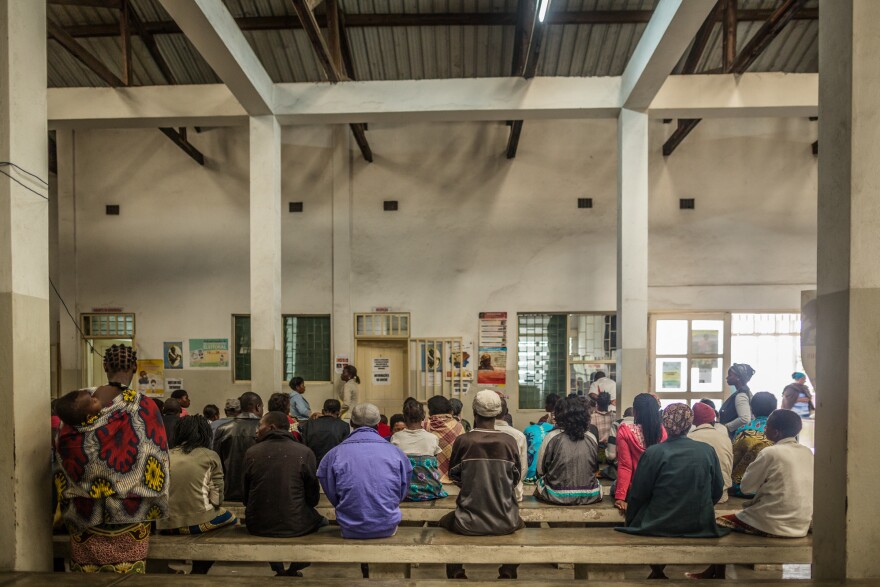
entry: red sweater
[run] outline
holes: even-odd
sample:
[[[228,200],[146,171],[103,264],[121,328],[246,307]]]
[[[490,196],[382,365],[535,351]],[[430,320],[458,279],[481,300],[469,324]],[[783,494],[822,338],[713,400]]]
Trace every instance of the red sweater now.
[[[618,429],[616,440],[618,459],[618,475],[614,498],[616,500],[625,500],[639,461],[646,448],[640,425],[624,423]],[[667,435],[665,430],[661,425],[661,442],[665,442]]]

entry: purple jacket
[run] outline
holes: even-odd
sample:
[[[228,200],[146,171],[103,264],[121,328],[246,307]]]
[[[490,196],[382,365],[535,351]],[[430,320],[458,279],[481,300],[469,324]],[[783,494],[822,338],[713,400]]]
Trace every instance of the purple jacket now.
[[[340,444],[327,453],[320,463],[317,474],[326,495],[336,511],[336,517],[343,538],[367,539],[388,537],[394,534],[401,519],[399,504],[407,496],[409,481],[412,469],[408,457],[398,448],[384,439],[372,428],[361,427],[356,429]]]

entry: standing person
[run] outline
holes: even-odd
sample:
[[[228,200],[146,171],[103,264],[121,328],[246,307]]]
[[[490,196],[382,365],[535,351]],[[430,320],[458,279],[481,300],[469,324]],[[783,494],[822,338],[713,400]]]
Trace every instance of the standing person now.
[[[472,428],[472,425],[466,420],[461,417],[461,413],[463,409],[463,405],[460,399],[456,398],[450,399],[450,403],[452,407],[452,414],[454,418],[462,424],[465,433],[469,432]]]
[[[658,401],[653,395],[643,393],[636,396],[633,403],[633,424],[624,423],[619,427],[616,442],[618,465],[617,473],[618,477],[614,487],[615,506],[622,511],[627,511],[628,493],[634,475],[644,451],[651,446],[665,441],[667,434],[661,422]]]
[[[168,518],[157,522],[157,528],[161,534],[176,535],[187,535],[200,534],[238,523],[236,516],[221,507],[224,496],[224,481],[222,465],[218,455],[211,449],[213,433],[209,422],[203,416],[186,416],[179,419],[175,432],[174,446],[170,452],[170,461],[173,474],[173,482],[170,486]],[[215,561],[195,560],[192,567],[192,574],[206,574]]]
[[[555,420],[555,407],[558,401],[558,395],[550,393],[545,399],[545,414],[537,423],[533,423],[524,429],[523,433],[526,439],[527,445],[527,459],[528,463],[523,482],[527,484],[534,484],[537,479],[538,455],[545,438],[547,434],[554,428]]]
[[[668,433],[668,441],[647,447],[634,475],[627,502],[626,526],[615,530],[627,533],[651,536],[700,538],[718,538],[730,532],[716,525],[714,505],[723,493],[723,481],[717,456],[710,445],[687,438],[687,434],[693,421],[693,413],[686,404],[676,403],[668,406],[663,412],[663,425]],[[648,579],[666,579],[663,569],[665,565],[652,565],[652,572]]]
[[[210,424],[220,419],[220,414],[218,406],[212,404],[208,404],[203,408],[202,415],[208,422]]]
[[[327,453],[338,445],[349,436],[351,429],[350,425],[340,419],[340,401],[333,399],[328,399],[324,401],[322,415],[303,424],[300,428],[303,443],[312,450],[319,466]]]
[[[723,493],[717,504],[726,503],[728,499],[728,490],[732,485],[731,477],[733,465],[733,447],[725,427],[715,427],[715,411],[705,403],[697,402],[693,407],[693,424],[695,428],[687,434],[693,440],[706,443],[714,449],[718,458],[723,481]]]
[[[297,421],[302,423],[309,420],[311,416],[311,409],[308,401],[304,396],[306,389],[305,382],[302,377],[294,377],[290,380],[289,385],[292,391],[290,394],[290,415]]]
[[[320,498],[320,488],[316,472],[316,462],[313,452],[294,439],[290,432],[287,412],[269,411],[260,419],[256,437],[256,444],[248,449],[245,455],[242,489],[247,531],[252,535],[272,537],[296,537],[311,534],[329,522],[315,510]],[[286,571],[281,562],[269,564],[278,576],[301,576],[300,570],[307,567],[309,563],[292,563]]]
[[[338,397],[341,403],[341,416],[343,420],[349,420],[349,411],[358,403],[360,378],[358,377],[357,368],[353,365],[347,364],[342,368],[341,379],[343,384],[338,393]]]
[[[233,501],[243,501],[242,482],[244,471],[244,460],[246,451],[255,444],[257,430],[260,424],[260,419],[263,414],[263,402],[258,394],[251,392],[246,392],[239,398],[241,413],[230,421],[217,428],[214,432],[213,447],[220,457],[224,470],[226,499]]]
[[[474,428],[470,433],[458,437],[454,443],[449,474],[452,481],[461,489],[456,501],[456,509],[440,519],[439,525],[454,533],[473,536],[510,534],[524,527],[515,493],[515,489],[522,477],[522,472],[518,447],[513,437],[496,429],[496,418],[502,413],[502,400],[495,391],[485,389],[478,392],[473,400]],[[448,579],[467,579],[463,564],[447,564],[446,571]],[[502,564],[499,569],[499,578],[507,579],[516,578],[518,565]]]
[[[509,410],[505,399],[501,397],[502,410],[497,418],[496,416],[495,429],[511,436],[516,441],[520,462],[520,479],[515,488],[515,493],[517,501],[522,501],[523,495],[523,483],[524,473],[528,468],[528,444],[525,435],[517,429],[513,428],[509,421]]]
[[[595,399],[600,393],[605,392],[609,394],[612,398],[616,398],[616,382],[612,379],[606,376],[605,372],[601,371],[597,371],[593,376],[593,380],[589,389],[589,395]]]
[[[429,418],[424,425],[426,430],[437,436],[441,451],[438,455],[438,467],[444,482],[448,482],[449,461],[452,450],[452,446],[457,437],[465,433],[461,423],[452,416],[452,407],[449,399],[443,396],[437,395],[430,398],[427,403],[428,407]]]
[[[737,363],[732,365],[728,371],[726,380],[727,384],[735,387],[734,391],[723,403],[719,415],[720,423],[727,427],[729,435],[733,438],[737,429],[749,423],[752,418],[750,407],[752,396],[748,383],[756,372],[750,365]]]
[[[191,403],[186,390],[180,389],[181,390],[176,390],[171,394],[171,398],[176,399],[180,404],[181,409],[180,416],[183,417],[188,415],[187,409],[190,407]]]
[[[769,392],[757,392],[751,400],[751,410],[755,417],[746,425],[738,429],[733,444],[732,486],[731,493],[736,496],[743,497],[752,497],[741,490],[741,481],[747,469],[755,460],[760,452],[773,443],[766,437],[765,430],[769,415],[777,408],[777,398]]]
[[[103,365],[109,384],[96,388],[89,399],[82,394],[69,394],[55,405],[59,416],[63,420],[87,414],[78,424],[62,426],[57,445],[57,457],[60,470],[56,479],[60,487],[62,514],[70,532],[71,571],[91,572],[145,573],[151,522],[168,515],[168,485],[169,461],[166,435],[160,414],[154,401],[129,387],[137,369],[137,357],[133,347],[113,344],[104,354]]]
[[[796,413],[784,409],[774,411],[768,419],[765,429],[768,439],[775,444],[762,451],[748,468],[742,480],[744,490],[754,494],[755,498],[744,503],[742,511],[719,517],[715,521],[719,526],[739,532],[773,538],[795,538],[804,537],[808,534],[812,520],[814,475],[813,455],[810,449],[799,444],[796,439],[802,428],[802,420]],[[700,573],[686,574],[690,579],[725,579],[725,565],[715,564]]]
[[[389,537],[395,533],[402,516],[398,505],[407,497],[412,469],[408,458],[399,448],[381,438],[376,429],[380,419],[379,408],[367,403],[354,406],[351,411],[352,432],[341,444],[329,451],[319,465],[317,475],[328,499],[334,507],[343,538],[367,539]]]
[[[577,399],[564,398],[555,403],[555,427],[548,433],[540,450],[537,462],[537,485],[534,494],[537,499],[548,503],[562,505],[585,505],[602,501],[602,489],[595,475],[598,465],[598,442],[595,436],[589,431],[590,415],[585,403]]]
[[[439,442],[436,436],[421,428],[425,415],[423,406],[416,399],[410,398],[405,401],[403,408],[403,416],[405,423],[405,428],[392,436],[391,442],[406,454],[409,459],[412,470],[406,501],[425,501],[447,497],[448,493],[443,488],[436,455],[440,452]]]
[[[214,431],[220,426],[230,421],[241,413],[241,405],[238,398],[230,398],[225,401],[224,411],[225,417],[212,422],[211,426]]]
[[[810,418],[811,414],[815,409],[813,402],[813,398],[809,388],[806,384],[806,375],[801,372],[796,372],[792,374],[793,382],[785,387],[783,391],[782,409],[792,410],[803,418]]]
[[[170,446],[174,446],[174,437],[177,424],[181,418],[182,408],[178,400],[174,398],[170,398],[163,403],[162,412],[163,423],[165,427],[167,441]]]

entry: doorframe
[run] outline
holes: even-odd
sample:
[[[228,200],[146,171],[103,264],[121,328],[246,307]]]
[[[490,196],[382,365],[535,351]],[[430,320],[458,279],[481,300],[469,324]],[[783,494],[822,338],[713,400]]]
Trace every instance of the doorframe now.
[[[410,392],[409,379],[409,338],[367,337],[355,338],[354,360],[357,361],[359,354],[360,345],[363,343],[378,343],[385,344],[391,347],[399,347],[403,350],[404,390],[404,399],[409,396]]]

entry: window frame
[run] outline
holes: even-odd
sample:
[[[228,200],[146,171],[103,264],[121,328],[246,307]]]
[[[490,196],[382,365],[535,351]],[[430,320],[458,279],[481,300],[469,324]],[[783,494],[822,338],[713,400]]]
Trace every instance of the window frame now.
[[[330,378],[326,380],[312,380],[306,379],[305,383],[333,383],[334,369],[334,347],[333,324],[333,318],[332,314],[293,314],[287,313],[282,315],[282,319],[281,323],[282,329],[282,381],[286,384],[289,380],[285,379],[286,375],[286,353],[287,347],[285,321],[288,318],[328,318],[329,330],[330,337],[328,351],[328,373]]]

